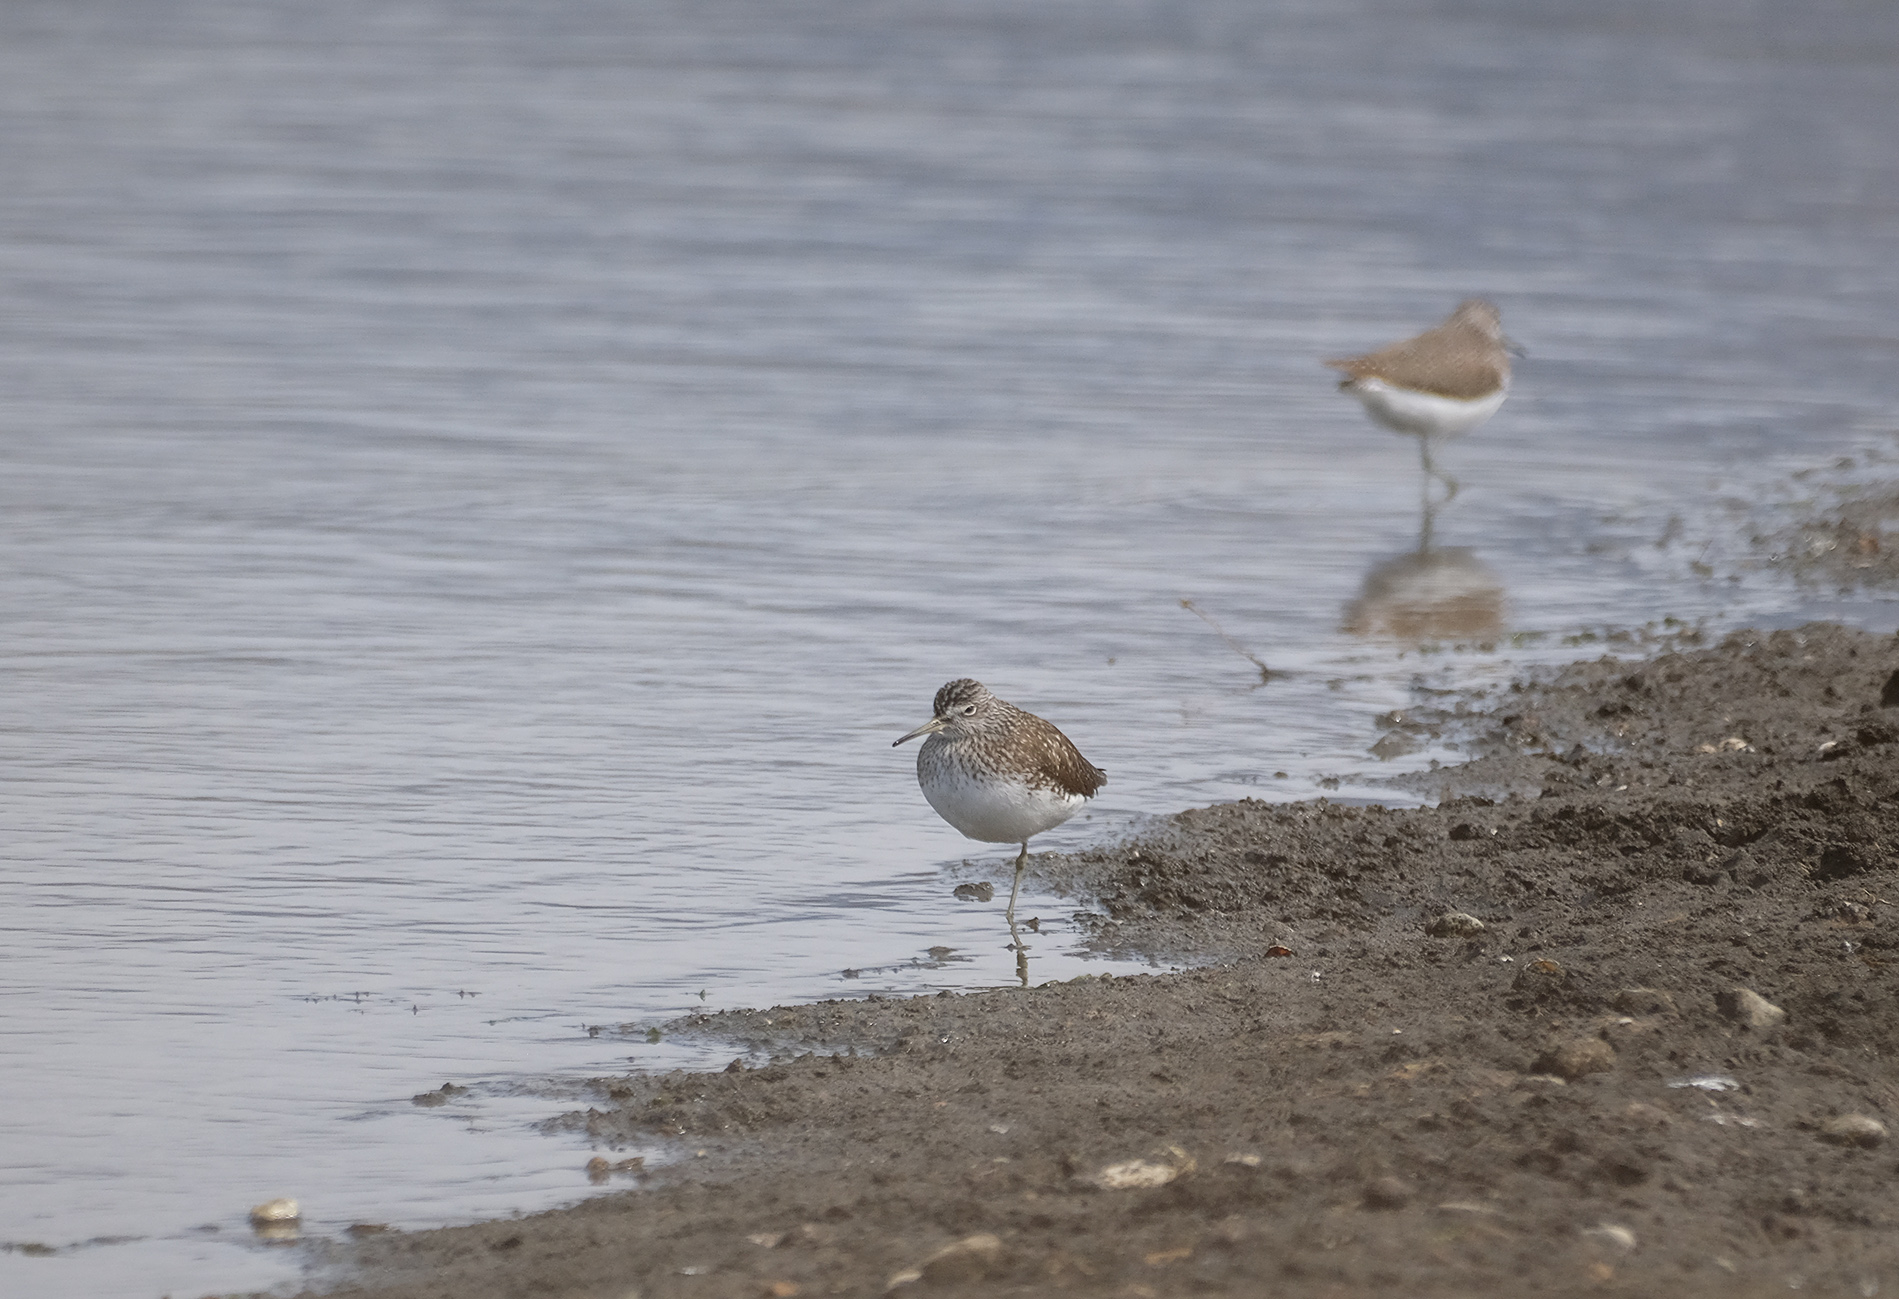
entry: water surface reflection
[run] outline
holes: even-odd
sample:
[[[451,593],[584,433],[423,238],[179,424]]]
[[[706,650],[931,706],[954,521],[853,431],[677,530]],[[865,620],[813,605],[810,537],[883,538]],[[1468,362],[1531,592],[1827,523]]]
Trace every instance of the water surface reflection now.
[[[1341,628],[1350,635],[1414,642],[1447,640],[1493,642],[1505,631],[1505,589],[1500,577],[1469,548],[1438,546],[1435,535],[1437,511],[1449,502],[1432,499],[1428,465],[1425,472],[1417,548],[1379,562],[1365,575],[1358,594],[1345,608]]]

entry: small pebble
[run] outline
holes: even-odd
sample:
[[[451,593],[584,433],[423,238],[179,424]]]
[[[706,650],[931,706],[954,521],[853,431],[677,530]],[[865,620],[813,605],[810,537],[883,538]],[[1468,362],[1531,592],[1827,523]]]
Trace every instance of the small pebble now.
[[[965,1238],[942,1248],[925,1260],[919,1269],[920,1279],[933,1284],[968,1282],[983,1279],[995,1266],[1001,1258],[1002,1244],[998,1237],[989,1233],[979,1233]]]
[[[445,1082],[439,1090],[417,1094],[412,1097],[412,1103],[421,1107],[435,1107],[446,1105],[452,1097],[468,1092],[469,1088]]]
[[[1615,994],[1612,1004],[1617,1010],[1629,1015],[1662,1014],[1672,1014],[1676,1012],[1676,1004],[1671,994],[1664,990],[1644,987],[1623,988]]]
[[[1600,1038],[1585,1037],[1573,1039],[1553,1045],[1539,1056],[1532,1067],[1539,1072],[1546,1072],[1571,1081],[1588,1075],[1608,1071],[1614,1068],[1616,1057],[1615,1049]]]
[[[1486,927],[1482,921],[1466,913],[1451,911],[1432,919],[1426,929],[1428,935],[1436,937],[1464,937],[1482,933]]]
[[[253,1207],[248,1215],[253,1223],[280,1223],[300,1220],[300,1206],[295,1199],[286,1197],[270,1200]]]
[[[644,1167],[644,1157],[635,1157],[612,1161],[596,1156],[588,1161],[585,1167],[589,1180],[596,1184],[604,1182],[613,1174],[638,1171]]]
[[[1820,1131],[1822,1139],[1836,1144],[1866,1147],[1876,1146],[1884,1142],[1889,1135],[1887,1127],[1878,1120],[1866,1115],[1854,1113],[1839,1116],[1822,1123]]]
[[[1398,730],[1391,730],[1368,748],[1371,755],[1378,758],[1382,761],[1409,754],[1417,750],[1420,746],[1418,741]]]
[[[1567,972],[1561,964],[1548,958],[1537,958],[1524,963],[1512,981],[1513,991],[1533,997],[1541,997],[1549,995],[1564,987],[1568,978]]]
[[[1385,1176],[1373,1180],[1365,1186],[1364,1201],[1367,1207],[1378,1209],[1401,1209],[1410,1202],[1414,1193],[1409,1184],[1396,1176]]]
[[[1764,1029],[1774,1027],[1787,1019],[1785,1010],[1769,1002],[1759,994],[1750,989],[1737,986],[1717,995],[1717,1006],[1723,1016],[1747,1028]]]

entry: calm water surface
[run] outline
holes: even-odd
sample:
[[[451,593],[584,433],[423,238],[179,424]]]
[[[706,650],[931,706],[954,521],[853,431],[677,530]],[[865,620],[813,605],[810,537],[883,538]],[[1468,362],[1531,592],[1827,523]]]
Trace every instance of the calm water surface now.
[[[421,1227],[582,1197],[585,1147],[529,1126],[565,1106],[562,1079],[713,1058],[637,1031],[694,1008],[1009,982],[999,906],[953,901],[951,885],[1004,863],[933,817],[894,738],[923,720],[938,684],[964,674],[1057,721],[1112,778],[1092,813],[1044,839],[1049,848],[1097,843],[1179,807],[1242,796],[1393,798],[1380,781],[1452,753],[1374,759],[1375,716],[1428,687],[1487,681],[1575,654],[1563,637],[1674,616],[1720,627],[1823,613],[1890,626],[1889,605],[1817,601],[1769,581],[1695,567],[1735,529],[1728,512],[1802,467],[1891,441],[1899,344],[1899,14],[1886,5],[1600,4],[1042,0],[868,3],[20,1],[0,12],[0,554],[0,850],[0,1290],[29,1296],[185,1296],[293,1280],[297,1253],[248,1243],[247,1207],[294,1194],[317,1235],[363,1220]],[[1443,458],[1465,489],[1436,525],[1506,592],[1498,648],[1430,654],[1339,630],[1365,576],[1416,540],[1415,448],[1370,425],[1316,361],[1413,332],[1480,291],[1530,353],[1503,414]],[[1036,980],[1116,967],[1075,955],[1074,900],[1037,894]],[[1289,675],[1266,686],[1181,600]],[[408,1099],[449,1079],[474,1090],[439,1110]]]

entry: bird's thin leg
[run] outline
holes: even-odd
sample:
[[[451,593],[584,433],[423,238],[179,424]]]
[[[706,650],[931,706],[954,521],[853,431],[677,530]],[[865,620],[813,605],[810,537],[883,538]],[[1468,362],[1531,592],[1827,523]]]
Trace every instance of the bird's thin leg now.
[[[1448,504],[1458,494],[1459,486],[1457,480],[1437,469],[1432,458],[1431,440],[1429,436],[1420,436],[1421,465],[1427,478],[1426,490],[1428,493],[1428,479],[1435,476],[1447,489],[1443,499],[1439,504]]]
[[[1025,945],[1021,941],[1014,914],[1016,901],[1025,869],[1028,852],[1028,842],[1024,841],[1021,852],[1016,860],[1014,880],[1005,915],[1011,937],[1011,945],[1015,954],[1018,979],[1025,989],[1028,985],[1028,965]]]
[[[1005,915],[1013,927],[1015,905],[1025,869],[1028,852],[1028,845],[1025,840],[1015,864],[1014,882]]]

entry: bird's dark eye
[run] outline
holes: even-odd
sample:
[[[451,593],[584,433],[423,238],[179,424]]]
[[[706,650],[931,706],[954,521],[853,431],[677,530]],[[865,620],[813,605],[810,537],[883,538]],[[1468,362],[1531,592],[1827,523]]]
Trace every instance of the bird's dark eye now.
[[[976,707],[973,703],[965,706],[962,710],[963,714],[967,716],[972,715],[976,712]]]

